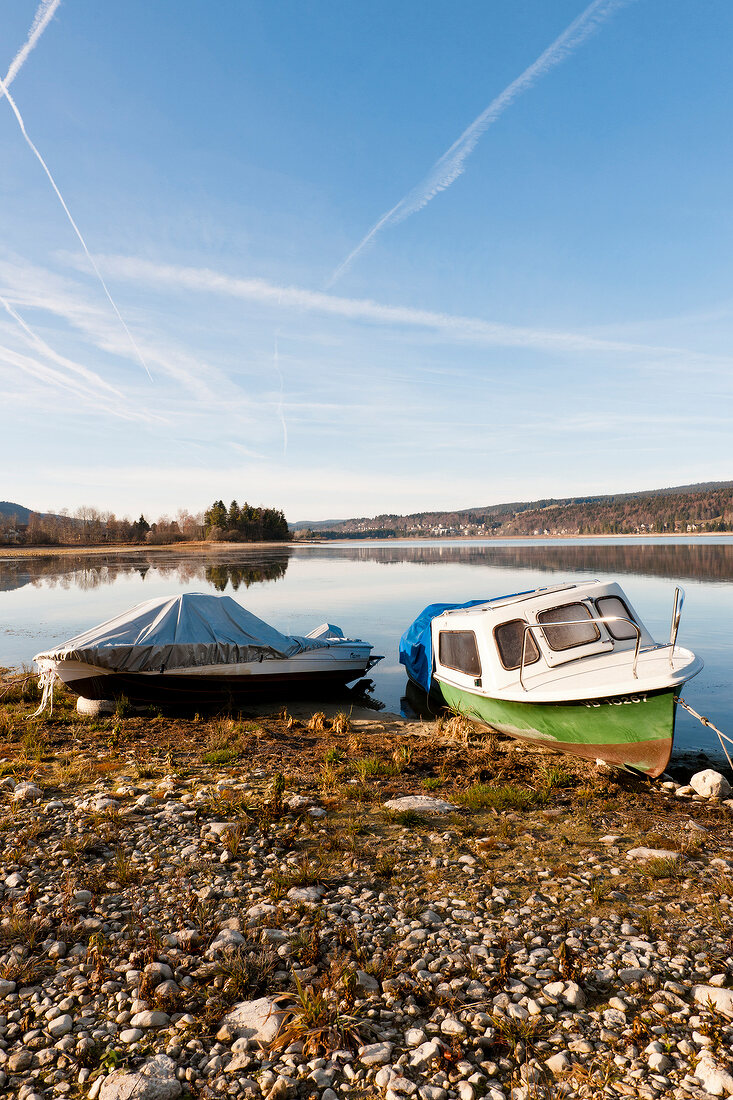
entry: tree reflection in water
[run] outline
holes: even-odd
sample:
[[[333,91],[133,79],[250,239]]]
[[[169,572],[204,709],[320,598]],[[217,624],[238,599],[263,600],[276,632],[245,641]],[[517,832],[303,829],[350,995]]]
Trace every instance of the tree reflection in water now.
[[[248,588],[250,584],[277,580],[283,577],[287,569],[288,559],[271,561],[254,565],[232,564],[220,564],[207,567],[205,573],[206,580],[219,592],[224,592],[229,583],[236,592],[242,584]]]
[[[225,553],[221,551],[184,556],[168,552],[153,553],[142,551],[138,553],[85,555],[79,554],[0,559],[0,591],[10,591],[27,586],[72,589],[88,591],[112,584],[121,576],[137,574],[143,584],[146,579],[169,579],[178,585],[202,581],[223,593],[230,584],[234,592],[241,586],[281,579],[286,573],[291,554],[291,547],[280,547],[264,550],[259,547],[250,551],[240,548]]]

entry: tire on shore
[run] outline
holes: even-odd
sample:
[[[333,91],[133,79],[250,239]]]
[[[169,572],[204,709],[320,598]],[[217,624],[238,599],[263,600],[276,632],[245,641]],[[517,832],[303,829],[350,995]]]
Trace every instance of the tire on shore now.
[[[80,696],[77,700],[76,708],[78,713],[90,717],[96,717],[114,714],[116,709],[116,704],[114,700],[91,700]]]

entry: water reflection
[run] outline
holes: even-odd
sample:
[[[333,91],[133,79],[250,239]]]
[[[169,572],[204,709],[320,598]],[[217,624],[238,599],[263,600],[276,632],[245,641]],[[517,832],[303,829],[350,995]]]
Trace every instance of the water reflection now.
[[[291,547],[273,549],[237,550],[184,556],[180,554],[143,552],[124,554],[79,554],[0,559],[0,592],[10,592],[28,585],[88,591],[112,584],[122,575],[137,575],[143,583],[151,571],[157,578],[168,579],[177,585],[203,581],[222,593],[229,587],[236,592],[242,585],[247,588],[256,583],[279,580],[286,574],[291,554]]]
[[[437,545],[402,544],[352,547],[318,547],[319,557],[332,559],[370,561],[388,565],[409,562],[420,565],[455,564],[524,570],[547,570],[551,572],[648,575],[677,580],[733,581],[733,542],[710,542],[700,539],[686,543],[671,543],[664,541],[627,542],[611,544],[597,541],[523,545],[458,543]]]

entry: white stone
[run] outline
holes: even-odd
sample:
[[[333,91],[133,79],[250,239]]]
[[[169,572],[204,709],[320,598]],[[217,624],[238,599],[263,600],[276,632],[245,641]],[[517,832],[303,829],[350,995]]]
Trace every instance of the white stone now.
[[[455,810],[455,806],[444,800],[423,795],[413,795],[391,799],[384,803],[385,807],[397,812],[410,811],[421,813],[436,815],[449,813]]]
[[[438,1039],[434,1039],[423,1043],[412,1051],[410,1058],[410,1065],[419,1069],[421,1069],[429,1065],[433,1060],[437,1058],[443,1048],[443,1044]]]
[[[270,1045],[277,1037],[285,1019],[285,1014],[278,1001],[271,997],[264,997],[250,1001],[237,1003],[222,1020],[222,1024],[228,1024],[236,1030],[238,1035],[262,1046]]]
[[[387,1092],[387,1097],[391,1094],[395,1097],[411,1096],[416,1092],[417,1086],[406,1077],[399,1075],[395,1075],[390,1078]]]
[[[586,996],[584,992],[578,984],[572,981],[567,983],[562,995],[565,1002],[571,1007],[582,1009],[586,1003]]]
[[[212,942],[206,953],[209,955],[213,955],[218,952],[229,952],[246,942],[246,938],[238,931],[233,929],[222,929]]]
[[[30,782],[21,782],[15,787],[12,798],[12,802],[33,802],[40,801],[42,797],[42,791],[38,786]]]
[[[103,1080],[97,1095],[100,1100],[176,1100],[181,1095],[182,1087],[176,1076],[176,1063],[170,1058],[159,1053],[143,1065],[138,1072],[130,1072],[123,1070],[116,1070]]]
[[[9,889],[14,889],[23,888],[25,881],[24,877],[20,872],[15,872],[9,876],[5,881],[5,886]]]
[[[715,1061],[714,1057],[710,1051],[703,1050],[700,1056],[695,1069],[695,1075],[701,1082],[704,1088],[709,1095],[717,1097],[733,1096],[733,1076]]]
[[[422,1029],[416,1028],[410,1028],[405,1033],[405,1045],[411,1048],[416,1047],[425,1042],[427,1038],[426,1034]]]
[[[365,1065],[369,1066],[374,1065],[383,1065],[390,1061],[393,1045],[391,1042],[381,1042],[360,1047],[358,1053],[360,1061]]]
[[[230,833],[235,834],[238,827],[236,822],[218,821],[213,822],[208,822],[207,831],[218,837],[222,837]]]
[[[120,1032],[120,1041],[128,1045],[138,1041],[143,1037],[144,1033],[141,1029],[133,1028],[129,1028]]]
[[[440,1029],[443,1034],[453,1036],[464,1037],[467,1032],[466,1026],[456,1018],[448,1015],[440,1024]]]
[[[695,1002],[705,1006],[711,1003],[715,1009],[729,1018],[733,1018],[733,990],[707,984],[700,984],[692,986],[692,995]]]
[[[565,1053],[560,1052],[552,1056],[544,1062],[547,1067],[554,1076],[559,1076],[570,1068],[571,1064],[570,1060]]]
[[[67,1014],[63,1014],[50,1022],[47,1028],[50,1034],[54,1039],[58,1039],[71,1032],[73,1025],[73,1021],[71,1015]]]
[[[161,1011],[153,1010],[144,1010],[135,1014],[130,1021],[131,1028],[157,1028],[168,1027],[170,1020],[168,1014]]]
[[[293,901],[302,902],[309,904],[318,904],[325,893],[324,887],[315,885],[304,887],[292,887],[288,892],[288,898]]]
[[[733,791],[729,782],[721,773],[713,769],[705,769],[692,776],[689,784],[695,792],[707,798],[714,798],[725,799],[730,798]]]
[[[629,850],[626,854],[626,860],[640,860],[644,861],[652,859],[677,859],[681,856],[678,851],[659,849],[655,849],[644,847],[640,847]]]

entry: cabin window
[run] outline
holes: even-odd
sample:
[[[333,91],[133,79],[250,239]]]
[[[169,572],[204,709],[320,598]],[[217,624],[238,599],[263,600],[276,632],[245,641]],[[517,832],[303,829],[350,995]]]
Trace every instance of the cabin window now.
[[[582,603],[577,602],[537,613],[537,620],[543,627],[543,632],[550,648],[555,651],[562,651],[592,643],[600,639],[600,632],[589,609]]]
[[[481,666],[475,633],[471,631],[440,631],[439,636],[439,660],[441,665],[473,677],[481,677]]]
[[[613,621],[604,623],[609,634],[616,640],[637,639],[637,631],[632,624],[635,620],[624,601],[617,596],[606,596],[596,600],[595,605],[601,617],[610,616],[608,617],[618,616],[631,622]]]
[[[524,620],[516,619],[497,626],[494,630],[494,636],[501,661],[505,669],[512,670],[520,667],[522,659],[522,649],[526,624]],[[530,631],[527,631],[524,666],[532,664],[539,660],[539,651]]]

